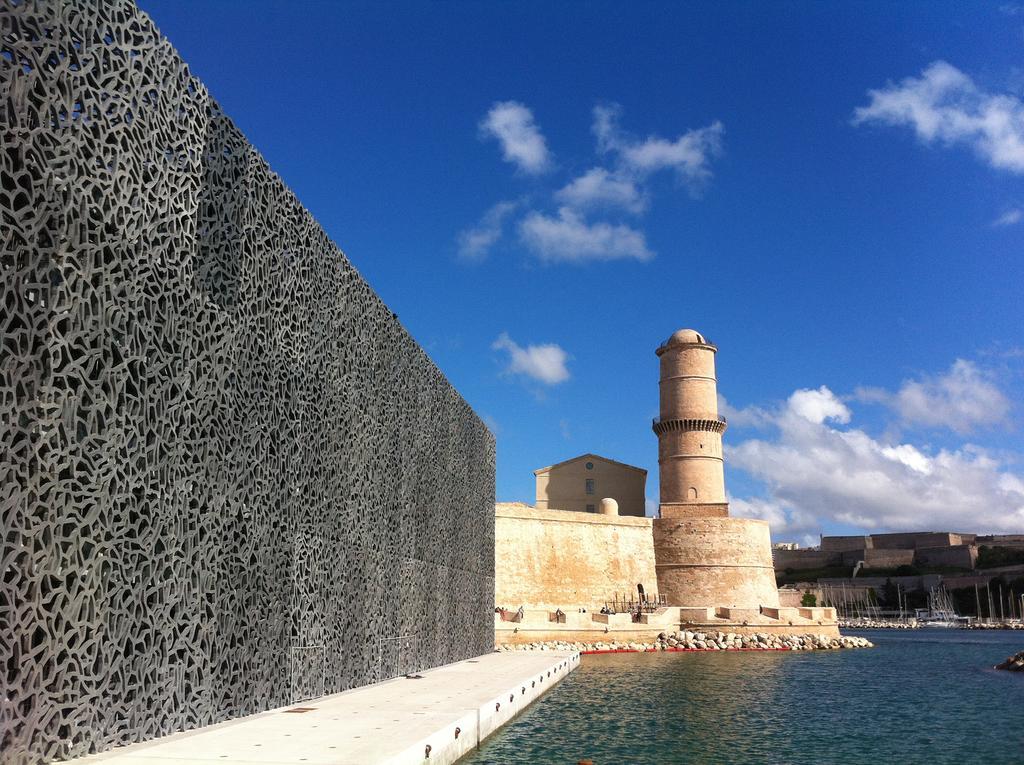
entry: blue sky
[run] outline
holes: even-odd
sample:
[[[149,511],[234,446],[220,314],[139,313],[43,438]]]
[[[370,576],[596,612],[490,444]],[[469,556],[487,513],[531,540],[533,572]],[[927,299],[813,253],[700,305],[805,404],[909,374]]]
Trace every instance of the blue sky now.
[[[718,343],[719,390],[727,402],[727,482],[735,512],[770,519],[775,538],[811,540],[819,533],[915,528],[1024,532],[1024,439],[1020,430],[1024,358],[1024,6],[1011,3],[719,3],[688,7],[671,4],[193,2],[140,0],[200,78],[497,435],[499,500],[533,500],[533,469],[589,450],[649,469],[648,499],[657,502],[657,451],[649,420],[657,411],[657,345],[675,329],[693,326]]]

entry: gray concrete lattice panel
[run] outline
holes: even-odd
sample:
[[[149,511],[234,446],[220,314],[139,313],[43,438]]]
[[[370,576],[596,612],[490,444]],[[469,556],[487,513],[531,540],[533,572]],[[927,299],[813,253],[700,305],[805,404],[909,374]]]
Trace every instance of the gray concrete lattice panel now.
[[[214,722],[486,652],[492,648],[494,441],[487,429],[207,92],[148,18],[130,2],[0,2],[0,272],[0,512],[2,516],[0,611],[0,762],[21,765],[71,757]]]

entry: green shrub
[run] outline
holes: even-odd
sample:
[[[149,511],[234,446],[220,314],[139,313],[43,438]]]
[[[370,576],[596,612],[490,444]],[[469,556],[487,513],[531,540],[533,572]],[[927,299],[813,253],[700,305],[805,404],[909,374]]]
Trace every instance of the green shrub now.
[[[990,568],[1013,565],[1024,564],[1024,550],[1014,548],[1000,547],[994,547],[983,545],[978,550],[977,568]]]

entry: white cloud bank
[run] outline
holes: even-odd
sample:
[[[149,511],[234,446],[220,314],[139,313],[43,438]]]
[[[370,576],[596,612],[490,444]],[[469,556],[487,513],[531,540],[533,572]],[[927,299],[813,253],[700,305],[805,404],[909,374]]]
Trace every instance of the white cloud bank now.
[[[503,332],[492,344],[492,349],[505,351],[509,355],[505,373],[523,376],[547,385],[553,385],[567,381],[571,377],[567,367],[568,355],[558,344],[546,344],[521,346],[511,339],[508,334]]]
[[[797,536],[811,542],[825,522],[832,521],[867,530],[959,530],[984,532],[1019,531],[1024,525],[1024,481],[1005,459],[967,443],[955,449],[938,449],[874,438],[859,427],[841,428],[852,420],[851,410],[825,386],[814,390],[799,390],[768,415],[776,437],[749,439],[726,449],[727,462],[764,482],[768,495],[760,499],[731,499],[737,515],[768,519],[776,537]],[[905,403],[916,416],[920,414],[918,397],[947,402],[964,379],[976,380],[977,369],[964,375],[964,362],[957,362],[949,375],[906,384],[892,398],[895,407]],[[950,424],[963,424],[963,414],[951,418]],[[908,387],[913,391],[907,399],[899,398]]]
[[[532,211],[519,223],[519,232],[522,242],[542,259],[551,262],[582,262],[600,260],[632,259],[643,261],[651,259],[655,255],[648,249],[644,233],[626,225],[603,222],[587,223],[580,215],[568,207],[561,207],[556,217]]]
[[[979,88],[969,76],[947,62],[935,61],[926,68],[919,77],[909,77],[896,84],[891,83],[884,88],[869,91],[870,103],[855,110],[853,124],[874,123],[911,127],[924,143],[940,142],[946,145],[962,144],[969,146],[993,168],[1024,174],[1024,102],[1015,95],[988,92]]]
[[[544,138],[535,122],[531,110],[521,103],[514,101],[495,102],[479,126],[481,136],[496,138],[500,143],[505,161],[514,164],[523,172],[529,174],[539,174],[548,170],[551,163],[550,155]]]
[[[518,202],[502,201],[491,207],[482,217],[479,223],[475,226],[459,233],[457,240],[459,256],[465,260],[474,261],[483,260],[501,237],[505,222],[518,206]]]
[[[1011,403],[989,376],[970,361],[958,359],[945,374],[905,381],[895,393],[876,388],[859,388],[854,395],[860,400],[881,403],[895,411],[905,424],[947,428],[961,434],[966,434],[978,428],[1006,424],[1010,413]]]

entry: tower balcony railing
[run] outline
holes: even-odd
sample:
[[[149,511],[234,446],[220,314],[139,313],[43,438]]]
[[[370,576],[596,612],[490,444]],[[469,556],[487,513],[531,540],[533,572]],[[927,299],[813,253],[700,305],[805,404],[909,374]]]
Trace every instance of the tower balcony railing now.
[[[666,432],[675,431],[705,431],[717,433],[723,433],[727,427],[727,419],[720,415],[711,417],[671,418],[654,417],[652,421],[652,430],[659,435]]]
[[[727,420],[724,416],[718,415],[714,419],[723,424],[727,426]],[[656,425],[662,422],[662,418],[659,416],[652,419],[652,425]],[[710,419],[705,417],[703,418],[682,418],[685,419]],[[666,418],[665,422],[672,419],[680,419],[678,418]]]

